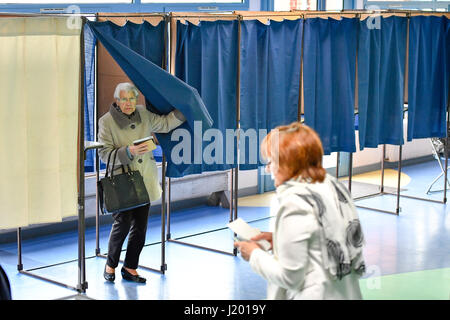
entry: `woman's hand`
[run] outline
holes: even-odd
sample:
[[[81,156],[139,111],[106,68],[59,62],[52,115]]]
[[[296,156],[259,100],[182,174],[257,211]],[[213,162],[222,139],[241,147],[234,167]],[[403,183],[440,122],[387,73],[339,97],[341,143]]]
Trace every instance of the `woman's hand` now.
[[[269,242],[271,246],[270,249],[270,251],[273,247],[272,238],[273,240],[273,233],[271,232],[263,232],[252,238],[250,239],[253,241],[265,240]]]
[[[251,254],[255,249],[260,248],[258,244],[256,242],[250,241],[239,241],[234,243],[234,247],[238,248],[238,249],[240,252],[243,259],[247,261],[250,259]]]
[[[133,156],[140,155],[144,154],[150,151],[149,148],[149,144],[146,142],[144,142],[138,145],[132,145],[128,147],[130,152]]]

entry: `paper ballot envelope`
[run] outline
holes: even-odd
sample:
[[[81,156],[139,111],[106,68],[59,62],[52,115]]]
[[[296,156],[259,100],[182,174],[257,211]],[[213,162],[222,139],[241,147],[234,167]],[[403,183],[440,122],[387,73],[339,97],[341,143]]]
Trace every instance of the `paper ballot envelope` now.
[[[233,232],[237,234],[238,238],[243,241],[247,241],[259,234],[261,233],[259,229],[251,227],[251,226],[242,219],[240,218],[239,218],[228,224],[227,225]],[[260,240],[256,242],[263,248],[263,250],[267,251],[270,249],[271,245],[267,240]]]

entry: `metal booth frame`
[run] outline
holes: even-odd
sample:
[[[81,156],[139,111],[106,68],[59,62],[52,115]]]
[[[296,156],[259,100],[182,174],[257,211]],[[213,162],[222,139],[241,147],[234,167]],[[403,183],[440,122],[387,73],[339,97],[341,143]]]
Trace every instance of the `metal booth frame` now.
[[[447,203],[447,183],[446,183],[448,175],[448,148],[449,138],[447,133],[446,139],[445,152],[445,167],[444,180],[443,201],[432,199],[401,194],[401,181],[402,159],[402,151],[403,145],[399,145],[398,153],[399,157],[398,164],[397,193],[385,191],[384,180],[385,158],[386,144],[383,144],[381,166],[381,184],[378,192],[358,197],[353,198],[354,202],[382,195],[392,195],[396,196],[396,204],[395,211],[388,210],[355,204],[356,207],[390,214],[399,215],[401,211],[400,202],[400,198],[403,197],[411,199],[431,202],[445,204]],[[410,18],[413,12],[414,16],[427,15],[434,15],[438,14],[439,16],[446,15],[445,12],[439,13],[433,13],[417,11],[401,10],[381,10],[380,13],[391,14],[399,13],[404,14],[407,19],[406,46],[406,53],[404,77],[404,97],[406,97],[407,83],[407,75],[409,59],[408,60],[409,42],[409,32]],[[450,89],[447,101],[446,122],[446,132],[448,133],[450,122],[449,113],[450,115]],[[349,169],[349,189],[351,192],[352,176],[352,163],[353,153],[350,154]],[[403,112],[403,118],[408,109],[407,107],[404,107]]]
[[[76,259],[29,269],[24,269],[22,258],[22,228],[17,228],[17,238],[18,260],[17,268],[19,273],[58,285],[81,293],[85,293],[88,286],[86,279],[85,256],[85,180],[84,161],[87,150],[99,148],[99,144],[87,142],[83,143],[84,135],[84,95],[85,95],[83,82],[84,80],[84,40],[83,32],[86,21],[85,18],[81,17],[82,23],[80,37],[80,53],[79,98],[79,107],[78,158],[78,165],[79,179],[77,207],[78,213],[78,258]],[[31,271],[33,271],[73,262],[78,261],[78,281],[75,286],[36,274]],[[49,16],[48,14],[20,14],[19,17],[36,17]],[[66,17],[68,15],[52,14],[53,17]]]
[[[236,138],[235,150],[239,156],[240,120],[240,53],[241,31],[241,22],[245,19],[260,19],[264,18],[271,19],[275,18],[282,19],[287,16],[297,19],[304,18],[304,14],[299,12],[291,12],[273,13],[261,12],[251,13],[244,11],[234,11],[232,15],[208,14],[191,14],[183,13],[175,14],[171,13],[171,23],[170,34],[171,38],[170,59],[170,70],[173,75],[175,72],[175,61],[174,54],[175,50],[172,45],[176,39],[176,27],[172,26],[177,22],[175,21],[192,19],[197,20],[219,20],[225,16],[228,20],[238,20],[237,73],[236,124],[238,131]],[[227,229],[227,227],[218,228],[192,234],[177,238],[172,238],[170,227],[171,183],[170,178],[168,178],[168,193],[167,210],[168,214],[167,217],[168,221],[167,226],[167,241],[179,244],[228,255],[237,256],[237,249],[233,248],[233,252],[229,252],[186,242],[181,240],[191,237]],[[230,169],[230,194],[231,196],[229,222],[235,221],[238,217],[238,187],[239,159],[236,168]],[[247,222],[250,223],[275,217],[269,216]],[[299,94],[299,103],[301,98],[301,91]],[[301,44],[303,46],[303,31]],[[301,116],[299,112],[298,116],[300,120]],[[300,82],[303,80],[300,76]]]
[[[166,222],[166,181],[165,179],[166,163],[165,157],[163,153],[162,164],[162,183],[161,218],[161,240],[154,243],[144,244],[144,247],[161,244],[161,253],[160,268],[158,269],[139,264],[138,267],[146,270],[155,272],[163,275],[167,269],[166,256],[165,252],[166,248],[165,234]],[[145,17],[160,17],[162,22],[164,20],[165,27],[163,53],[163,69],[167,70],[167,46],[168,42],[167,38],[168,22],[168,15],[163,13],[149,13],[145,14],[135,13],[121,13],[117,14],[109,13],[96,13],[96,19],[98,22],[98,18],[123,18],[127,21],[133,19],[133,20],[141,18],[143,23]],[[100,214],[98,193],[96,189],[96,242],[95,257],[107,258],[107,254],[102,254],[100,249],[99,236]],[[95,171],[96,178],[96,182],[98,182],[100,178],[99,174],[100,162],[98,153],[96,153],[95,162],[96,160],[96,173]],[[96,98],[96,114],[98,119],[98,102]],[[96,92],[98,92],[98,78],[96,75]],[[98,51],[96,51],[96,60],[97,62],[98,55]],[[96,62],[96,73],[98,70],[98,66]],[[118,261],[123,263],[123,258]],[[96,137],[99,132],[95,132]],[[108,21],[115,22],[111,20],[103,20]],[[98,130],[98,126],[96,126],[97,131]],[[126,251],[123,248],[122,251]]]
[[[222,18],[227,18],[227,20],[238,20],[238,44],[240,43],[241,28],[240,24],[241,18],[236,15],[208,14],[170,13],[170,45],[169,60],[170,68],[169,72],[173,75],[175,75],[175,69],[176,25],[177,21],[182,20],[197,19],[201,20],[206,18],[216,21]],[[214,252],[233,256],[237,256],[237,249],[235,248],[230,252],[209,247],[198,245],[183,241],[181,240],[191,237],[227,229],[227,227],[218,228],[188,235],[176,238],[172,238],[171,229],[171,179],[169,176],[168,181],[167,220],[167,225],[166,238],[168,242],[174,243]],[[229,169],[231,182],[230,185],[230,200],[229,223],[238,218],[238,166],[235,168]],[[237,62],[236,111],[236,122],[238,133],[234,151],[238,153],[239,147],[239,133],[240,95],[240,81],[239,77],[240,71],[240,50],[239,45],[237,47]],[[166,178],[164,173],[163,180]]]

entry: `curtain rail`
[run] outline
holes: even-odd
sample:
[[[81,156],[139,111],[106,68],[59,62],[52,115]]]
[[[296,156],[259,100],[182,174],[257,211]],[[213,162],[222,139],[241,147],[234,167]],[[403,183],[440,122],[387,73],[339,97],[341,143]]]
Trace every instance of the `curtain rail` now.
[[[74,16],[98,18],[132,18],[159,17],[163,18],[168,17],[178,20],[184,19],[219,18],[230,18],[230,20],[239,19],[239,17],[246,18],[254,18],[289,17],[307,18],[308,16],[323,15],[328,15],[330,16],[348,14],[354,14],[356,18],[360,14],[378,14],[402,13],[407,15],[418,14],[432,15],[437,14],[444,16],[450,16],[450,12],[430,11],[406,10],[393,10],[390,9],[386,10],[357,10],[333,12],[321,11],[312,11],[306,13],[300,10],[298,14],[294,12],[279,15],[273,14],[257,14],[253,15],[237,14],[232,14],[228,15],[224,14],[212,14],[186,15],[174,16],[169,13],[156,13],[140,14],[136,15],[132,13],[125,15],[101,15],[89,13],[88,14],[58,13],[8,13],[4,12],[0,13],[0,17],[4,16],[13,17],[46,17],[50,16],[59,17],[67,17]]]

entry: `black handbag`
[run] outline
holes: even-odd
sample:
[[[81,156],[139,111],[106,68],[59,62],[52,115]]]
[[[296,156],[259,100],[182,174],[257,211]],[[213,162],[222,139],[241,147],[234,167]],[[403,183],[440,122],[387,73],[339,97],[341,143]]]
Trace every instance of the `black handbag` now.
[[[128,210],[149,204],[150,202],[149,196],[142,177],[139,171],[135,170],[133,172],[127,164],[128,169],[127,173],[123,165],[121,165],[123,173],[114,175],[114,166],[116,159],[118,149],[114,149],[109,153],[105,176],[99,181],[97,182],[100,208],[102,213],[115,213]],[[113,163],[110,175],[108,175],[111,156],[114,151]]]

